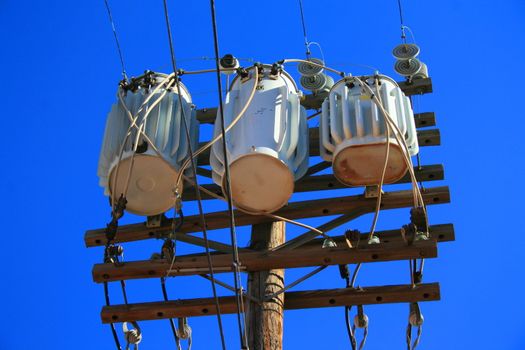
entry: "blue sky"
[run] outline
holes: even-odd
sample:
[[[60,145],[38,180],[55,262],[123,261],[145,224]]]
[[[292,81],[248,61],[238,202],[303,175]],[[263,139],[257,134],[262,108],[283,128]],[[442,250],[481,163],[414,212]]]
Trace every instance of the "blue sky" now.
[[[104,226],[109,219],[109,207],[95,176],[106,115],[114,101],[121,70],[103,1],[1,1],[0,5],[1,83],[3,144],[0,151],[4,163],[0,177],[3,236],[0,256],[4,270],[0,292],[2,307],[0,349],[68,348],[85,349],[113,349],[109,327],[100,323],[99,312],[104,302],[102,286],[91,282],[91,266],[102,258],[102,248],[84,248],[84,230]],[[405,23],[412,28],[433,81],[434,93],[416,99],[416,112],[435,111],[442,137],[442,147],[423,147],[421,154],[424,164],[444,163],[446,180],[428,186],[450,185],[452,204],[430,207],[430,223],[455,223],[457,242],[441,244],[438,258],[427,262],[425,282],[440,281],[442,301],[422,304],[425,323],[421,349],[525,349],[523,310],[521,258],[525,247],[522,238],[523,188],[517,180],[524,172],[523,122],[521,70],[524,63],[525,5],[524,1],[404,1]],[[393,72],[392,48],[400,42],[396,0],[368,2],[304,0],[309,39],[321,43],[328,64],[356,75],[369,72],[350,63],[367,64],[399,79]],[[218,1],[217,7],[221,52],[269,63],[285,58],[305,56],[297,0],[276,1]],[[161,1],[113,0],[112,5],[129,75],[137,75],[146,69],[169,72],[170,64]],[[175,47],[181,69],[212,68],[213,62],[192,58],[214,55],[208,1],[170,1]],[[285,349],[349,349],[341,308],[286,312],[285,321]],[[406,305],[383,305],[364,308],[370,318],[370,333],[366,349],[404,349],[404,334],[408,310]],[[409,279],[405,262],[365,265],[357,281],[362,286],[404,283]],[[217,349],[220,345],[215,317],[190,319],[194,335],[194,349]],[[217,106],[216,83],[212,75],[185,79],[198,107]],[[141,349],[171,348],[173,344],[167,321],[143,322],[144,338]],[[169,280],[169,293],[174,298],[212,296],[208,282],[195,278],[178,278]],[[157,281],[129,282],[129,299],[134,302],[160,300],[162,295]],[[296,289],[343,287],[336,266]],[[144,259],[161,247],[159,241],[126,244],[126,259]],[[393,229],[407,222],[407,209],[381,214],[378,229]],[[234,315],[224,317],[229,349],[239,348]],[[372,217],[367,215],[345,226],[367,231]],[[314,194],[310,197],[339,196],[356,193],[351,189]],[[239,239],[245,245],[250,232],[246,228],[238,229]],[[209,233],[213,239],[227,240],[227,230]],[[222,210],[222,204],[206,203],[206,211]],[[111,289],[115,302],[122,302],[117,287]],[[289,280],[306,271],[296,270],[287,273]],[[289,238],[301,232],[298,228],[289,227]],[[127,215],[122,222],[136,222],[140,219]],[[187,213],[196,212],[193,203],[185,206]],[[181,253],[193,250],[181,245]],[[286,68],[297,77],[294,66]],[[321,219],[306,222],[320,225]]]

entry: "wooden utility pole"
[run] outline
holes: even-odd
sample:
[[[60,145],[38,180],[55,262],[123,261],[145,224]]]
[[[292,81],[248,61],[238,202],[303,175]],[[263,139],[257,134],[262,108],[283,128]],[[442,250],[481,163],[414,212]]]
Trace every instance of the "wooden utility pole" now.
[[[263,301],[265,296],[280,291],[284,286],[284,269],[278,269],[274,270],[253,272],[248,275],[248,294],[262,302],[259,304],[249,301],[246,315],[247,323],[248,344],[250,350],[282,350],[283,330],[283,322],[284,292],[273,298],[267,301]],[[277,222],[252,225],[251,243],[250,248],[255,250],[264,251],[279,246],[285,242],[285,222],[281,221]]]

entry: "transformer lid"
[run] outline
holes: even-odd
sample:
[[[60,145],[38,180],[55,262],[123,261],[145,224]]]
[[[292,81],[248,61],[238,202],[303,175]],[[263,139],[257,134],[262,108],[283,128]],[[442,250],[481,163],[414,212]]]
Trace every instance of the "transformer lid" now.
[[[127,203],[126,210],[131,213],[146,216],[158,215],[167,211],[174,206],[175,200],[175,195],[173,191],[178,173],[168,163],[157,156],[145,154],[135,154],[130,175],[131,155],[119,162],[117,175],[117,165],[114,165],[110,171],[109,184],[108,184],[110,195],[113,196],[113,190],[118,198],[125,191],[126,183],[129,175],[129,183],[126,195]]]
[[[348,186],[359,186],[376,185],[380,184],[382,172],[384,167],[387,146],[386,142],[381,142],[357,144],[352,145],[336,150],[334,155],[333,166],[334,176],[342,183]],[[383,184],[388,184],[393,183],[399,180],[404,176],[408,169],[403,157],[403,151],[395,141],[391,141],[387,166]]]
[[[243,211],[253,214],[258,214],[262,212],[270,213],[279,209],[285,205],[293,193],[294,187],[294,176],[286,164],[278,159],[271,156],[259,153],[253,153],[242,156],[231,163],[230,168],[230,172],[232,192],[232,199],[236,207]],[[223,176],[223,190],[224,192],[226,179]]]

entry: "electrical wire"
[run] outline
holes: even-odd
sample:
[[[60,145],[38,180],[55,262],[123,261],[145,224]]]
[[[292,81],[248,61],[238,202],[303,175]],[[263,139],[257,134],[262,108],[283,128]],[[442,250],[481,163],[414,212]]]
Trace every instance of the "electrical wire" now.
[[[309,60],[311,53],[309,49],[309,42],[307,38],[307,34],[305,21],[303,9],[303,5],[302,0],[299,0],[300,12],[301,21],[302,25],[303,32],[304,42],[306,49],[306,56]]]
[[[191,146],[191,141],[189,131],[184,113],[184,109],[182,103],[182,99],[179,79],[177,78],[176,84],[179,100],[179,105],[181,106],[182,118],[189,150],[193,176],[196,184],[195,189],[198,202],[199,215],[201,220],[203,235],[208,263],[209,273],[212,279],[214,275],[213,266],[210,253],[209,244],[207,236],[206,221],[203,213],[202,202],[199,189],[195,162],[194,161],[194,155]],[[163,0],[165,18],[169,42],[171,60],[174,72],[177,72],[176,62],[171,31],[171,27],[168,13],[167,0]],[[211,284],[214,298],[221,341],[222,348],[225,350],[226,346],[224,332],[222,324],[221,314],[219,301],[216,289],[215,282],[212,280]],[[176,189],[178,188],[178,184],[176,184]],[[174,254],[172,264],[175,258]],[[185,170],[181,169],[181,173]]]
[[[181,350],[181,345],[180,340],[173,318],[170,318],[169,321],[173,336],[178,350]],[[161,280],[161,285],[163,297],[165,301],[168,301],[169,299],[167,294],[167,290],[165,284],[165,278],[161,276],[160,282]]]
[[[241,349],[248,349],[248,344],[246,329],[246,321],[243,317],[244,311],[244,305],[242,292],[239,292],[240,280],[240,263],[237,244],[237,239],[235,229],[235,221],[233,207],[233,202],[231,194],[231,182],[230,173],[227,150],[225,125],[222,94],[222,85],[220,73],[219,50],[218,32],[215,9],[215,0],[210,0],[210,6],[212,22],[214,46],[215,58],[217,73],[217,77],[219,104],[219,112],[221,124],[222,145],[224,162],[226,186],[226,196],[228,200],[228,207],[230,228],[231,244],[233,248],[232,253],[234,272],[234,283],[237,308],[237,318],[241,345]],[[254,86],[259,82],[255,79]]]
[[[124,80],[128,80],[127,76],[122,52],[121,48],[116,29],[112,15],[112,13],[109,5],[108,0],[104,0],[106,9],[108,14],[108,16],[112,29],[114,36],[117,49],[121,64],[122,74]]]
[[[110,323],[110,327],[114,340],[117,350],[121,350],[122,349],[120,343],[117,332],[116,331],[114,323]],[[108,282],[104,282],[104,290],[106,306],[110,306],[111,305],[109,295],[109,289]]]
[[[404,22],[403,14],[403,10],[401,0],[397,0],[399,13],[400,21],[401,35],[401,39],[402,39],[405,44],[406,42],[406,38]]]

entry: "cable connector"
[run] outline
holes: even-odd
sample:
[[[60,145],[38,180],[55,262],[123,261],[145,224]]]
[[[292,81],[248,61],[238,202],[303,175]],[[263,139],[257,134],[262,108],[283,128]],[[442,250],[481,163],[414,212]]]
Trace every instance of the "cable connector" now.
[[[161,250],[161,257],[167,260],[168,261],[173,261],[173,260],[175,256],[175,245],[174,241],[170,239],[166,239],[163,244]]]
[[[240,67],[237,69],[237,73],[243,80],[248,78],[249,77],[249,73],[248,70],[242,67]]]
[[[278,64],[279,63],[274,63],[272,66],[270,73],[272,76],[276,76],[276,77],[281,73],[283,69],[282,65]]]
[[[349,270],[348,265],[344,264],[340,265],[339,266],[339,270],[341,278],[347,280],[350,278],[350,274]]]
[[[374,244],[380,244],[381,242],[380,243],[380,238],[378,236],[374,235],[369,238],[368,243],[369,245]]]
[[[258,68],[258,72],[261,79],[262,78],[264,71],[264,67],[262,63],[258,62],[257,62],[253,64],[255,65],[254,66],[257,70]]]
[[[346,230],[344,235],[348,245],[351,247],[355,247],[356,248],[358,247],[360,242],[361,234],[359,230]]]
[[[400,232],[403,239],[408,245],[412,245],[415,239],[417,228],[414,224],[410,223],[410,224],[402,226]]]
[[[225,54],[219,61],[220,67],[223,69],[230,69],[232,70],[239,67],[239,63],[238,59],[231,54]]]
[[[414,285],[415,284],[417,285],[422,283],[423,277],[423,273],[420,271],[415,271],[413,274]]]
[[[115,207],[113,213],[113,217],[117,220],[121,218],[124,214],[124,211],[126,207],[127,203],[127,199],[121,194],[115,205]]]
[[[418,304],[416,303],[411,303],[409,309],[409,324],[414,327],[419,327],[423,325],[424,319]]]
[[[323,242],[322,246],[323,250],[325,248],[332,248],[337,247],[337,245],[335,241],[331,238],[326,238]]]
[[[410,219],[411,223],[415,225],[419,231],[427,232],[428,231],[427,222],[425,211],[423,207],[415,207],[410,210]]]
[[[367,328],[369,323],[369,321],[368,317],[364,312],[363,307],[362,305],[358,305],[357,308],[358,308],[358,312],[356,316],[354,318],[354,323],[357,329],[358,328]]]
[[[130,349],[130,345],[134,345],[135,350],[139,349],[138,348],[138,344],[142,341],[142,333],[140,328],[137,322],[129,322],[133,325],[134,329],[128,329],[128,327],[127,322],[123,322],[122,326],[125,337],[127,343],[126,345],[126,349]]]

